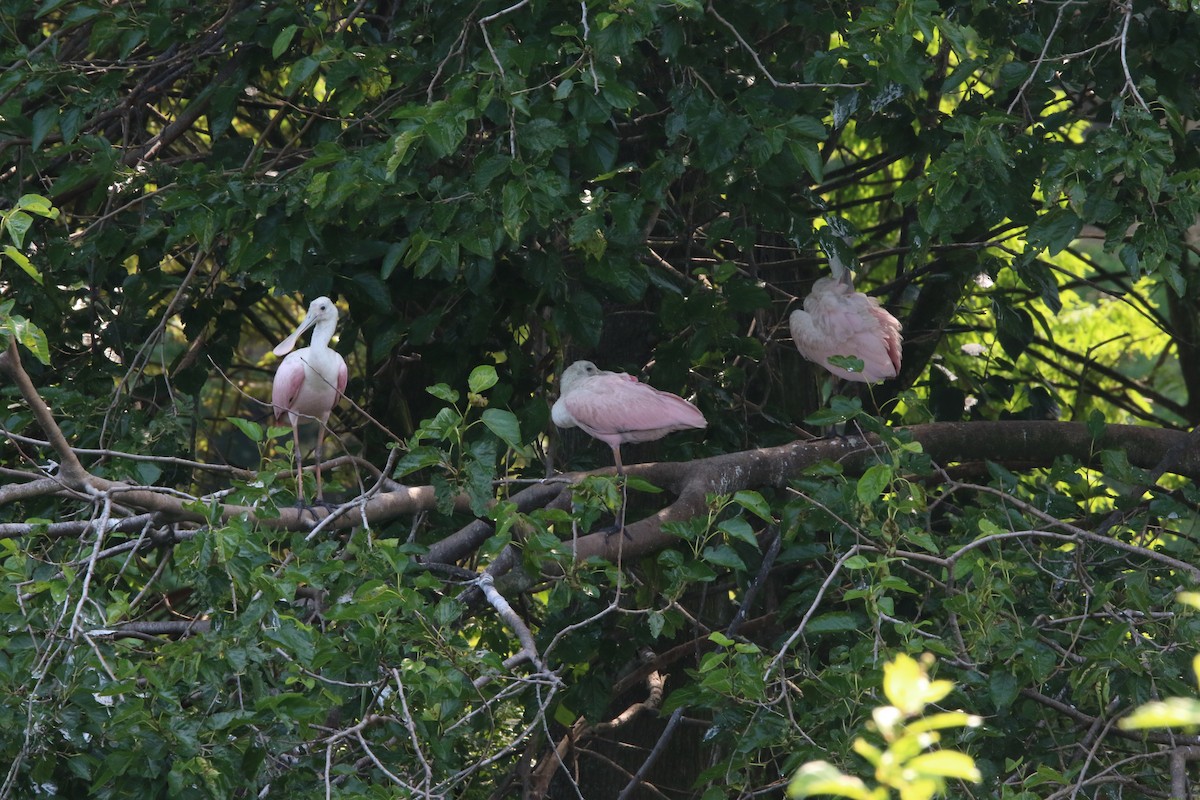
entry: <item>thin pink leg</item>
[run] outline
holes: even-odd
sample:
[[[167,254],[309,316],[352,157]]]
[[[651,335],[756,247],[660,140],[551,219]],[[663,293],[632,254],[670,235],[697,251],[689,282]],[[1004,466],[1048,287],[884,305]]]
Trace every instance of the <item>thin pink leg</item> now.
[[[625,527],[627,503],[627,478],[625,475],[620,453],[619,445],[612,447],[616,468],[616,472],[621,481],[622,498],[621,507],[617,524],[619,535],[626,536]]]
[[[298,502],[302,507],[304,504],[304,497],[302,473],[302,467],[301,448],[298,430],[298,420],[293,422],[292,429],[294,444],[294,450],[296,465],[297,489],[297,498]]]
[[[317,436],[316,447],[314,455],[316,466],[316,502],[318,505],[323,503],[322,471],[323,447],[323,442],[325,431],[326,421],[322,420],[319,425]]]

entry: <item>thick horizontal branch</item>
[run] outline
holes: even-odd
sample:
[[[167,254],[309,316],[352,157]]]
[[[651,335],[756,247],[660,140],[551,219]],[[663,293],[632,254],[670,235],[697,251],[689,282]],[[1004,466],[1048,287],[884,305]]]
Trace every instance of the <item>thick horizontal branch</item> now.
[[[818,462],[828,460],[840,463],[848,474],[858,474],[879,460],[875,445],[860,438],[798,441],[780,446],[734,453],[691,462],[631,466],[628,472],[675,492],[678,500],[653,515],[627,526],[629,537],[622,543],[621,538],[600,533],[581,537],[575,546],[578,559],[599,556],[612,560],[646,555],[670,546],[673,538],[661,529],[666,522],[688,519],[703,511],[709,493],[731,494],[743,489],[782,487]],[[1170,454],[1173,463],[1169,471],[1194,479],[1200,476],[1200,449],[1187,447],[1188,432],[1128,425],[1109,425],[1097,440],[1085,424],[1047,421],[939,422],[915,426],[906,429],[938,465],[987,461],[1020,465],[1025,468],[1050,465],[1060,456],[1073,457],[1085,465],[1095,465],[1102,450],[1122,450],[1135,467],[1159,469]]]
[[[627,526],[629,538],[596,533],[580,537],[574,545],[578,559],[638,557],[669,547],[673,539],[662,530],[666,522],[687,520],[704,511],[709,494],[730,494],[743,489],[781,487],[824,459],[840,463],[849,475],[858,473],[879,460],[878,443],[853,436],[849,438],[794,442],[786,445],[748,450],[693,461],[635,465],[627,471],[671,492],[676,500],[652,515]],[[1175,473],[1192,478],[1200,477],[1200,448],[1187,446],[1190,436],[1182,431],[1135,426],[1108,425],[1097,439],[1085,424],[1045,421],[932,423],[910,427],[906,431],[938,465],[990,461],[1002,464],[1049,465],[1060,456],[1071,456],[1086,465],[1094,464],[1100,450],[1122,450],[1134,466]],[[108,495],[127,508],[160,514],[163,521],[207,522],[210,517],[225,519],[244,516],[270,529],[309,530],[327,513],[285,507],[263,517],[257,508],[195,499],[173,490],[131,485],[94,476],[81,464],[22,367],[15,343],[0,355],[0,369],[14,380],[61,461],[56,481],[42,478],[34,484],[48,494],[68,489],[91,495]],[[438,507],[433,486],[393,488],[348,502],[322,528],[341,531],[363,523],[374,525]],[[454,563],[469,554],[489,535],[490,526],[481,519],[430,550],[429,563]],[[515,496],[523,512],[553,502],[567,485],[584,474],[563,475],[534,485]],[[455,511],[466,512],[471,507],[466,497],[457,497]],[[30,487],[22,484],[22,500]]]

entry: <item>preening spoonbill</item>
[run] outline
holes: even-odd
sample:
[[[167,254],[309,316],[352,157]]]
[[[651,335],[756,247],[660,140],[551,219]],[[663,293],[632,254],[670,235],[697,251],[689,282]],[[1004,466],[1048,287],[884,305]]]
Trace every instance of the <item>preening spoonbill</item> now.
[[[830,253],[832,275],[816,281],[801,310],[794,310],[789,317],[790,331],[797,348],[805,358],[819,365],[838,377],[853,381],[872,383],[896,377],[901,367],[902,350],[901,323],[881,306],[878,299],[854,290],[851,272],[836,255]],[[828,362],[831,356],[850,356],[862,360],[862,372],[854,372]]]
[[[278,367],[273,383],[272,402],[277,420],[281,423],[285,416],[292,427],[297,470],[297,498],[300,504],[304,503],[301,450],[298,428],[302,421],[314,420],[319,423],[315,452],[316,462],[316,502],[323,503],[321,470],[320,466],[323,440],[329,415],[346,388],[348,374],[347,366],[342,356],[328,346],[337,324],[338,314],[335,304],[327,297],[319,297],[311,303],[305,317],[296,330],[272,350],[276,356],[287,356]],[[292,352],[300,336],[312,327],[311,345]]]
[[[576,361],[565,369],[560,379],[560,396],[552,408],[552,419],[559,428],[579,427],[591,436],[611,446],[618,474],[624,472],[619,447],[624,443],[656,440],[673,431],[705,428],[707,423],[701,412],[689,402],[675,395],[655,389],[631,375],[600,370],[590,361]]]

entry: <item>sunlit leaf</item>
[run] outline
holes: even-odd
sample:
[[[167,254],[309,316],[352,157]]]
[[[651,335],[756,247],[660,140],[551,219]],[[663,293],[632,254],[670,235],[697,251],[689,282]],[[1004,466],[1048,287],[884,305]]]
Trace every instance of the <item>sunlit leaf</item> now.
[[[16,248],[11,245],[4,245],[2,249],[3,254],[12,260],[36,282],[41,286],[43,283],[43,278],[41,274],[28,258]]]
[[[817,795],[828,795],[856,800],[873,800],[873,795],[861,779],[844,774],[828,762],[816,761],[804,765],[795,774],[788,786],[788,795],[793,798],[805,798]]]
[[[1128,715],[1119,720],[1118,725],[1121,729],[1132,730],[1151,728],[1200,727],[1200,699],[1176,697],[1161,701],[1154,701],[1140,706]]]
[[[976,782],[982,781],[982,777],[973,759],[967,754],[950,750],[939,750],[939,751],[927,753],[916,756],[907,762],[906,767],[919,773],[941,777]]]

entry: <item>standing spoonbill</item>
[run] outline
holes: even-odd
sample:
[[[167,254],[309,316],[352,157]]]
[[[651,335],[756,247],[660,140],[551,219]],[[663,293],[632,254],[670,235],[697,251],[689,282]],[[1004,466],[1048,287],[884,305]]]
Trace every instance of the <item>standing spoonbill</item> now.
[[[591,436],[609,445],[612,450],[618,474],[624,473],[619,447],[626,442],[644,442],[658,439],[673,431],[705,428],[707,423],[703,415],[694,405],[675,395],[655,389],[628,374],[600,370],[590,361],[576,361],[565,369],[560,379],[560,396],[552,408],[552,419],[559,428],[579,427]]]
[[[896,377],[901,367],[902,351],[901,323],[891,314],[882,308],[878,299],[854,290],[851,272],[836,254],[830,252],[831,276],[817,280],[801,309],[793,311],[789,318],[790,333],[801,355],[838,377],[852,381],[872,383]],[[835,356],[855,357],[863,362],[862,371],[852,371],[830,363],[829,358]]]
[[[322,296],[312,302],[303,320],[292,334],[272,350],[276,356],[287,356],[279,366],[273,382],[272,403],[277,421],[282,422],[285,414],[292,428],[297,471],[297,501],[304,506],[301,449],[298,430],[301,421],[314,420],[319,424],[315,449],[316,469],[316,502],[323,505],[321,466],[322,445],[329,415],[346,388],[348,375],[347,366],[341,354],[330,348],[329,343],[337,324],[338,314],[335,304],[327,297]],[[312,327],[311,345],[292,352],[301,335]]]

